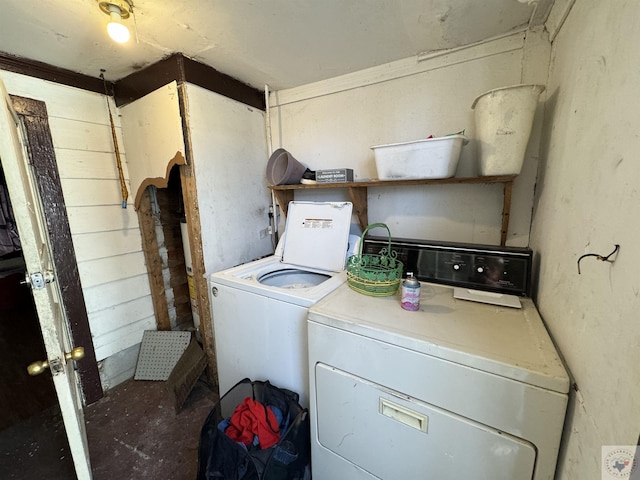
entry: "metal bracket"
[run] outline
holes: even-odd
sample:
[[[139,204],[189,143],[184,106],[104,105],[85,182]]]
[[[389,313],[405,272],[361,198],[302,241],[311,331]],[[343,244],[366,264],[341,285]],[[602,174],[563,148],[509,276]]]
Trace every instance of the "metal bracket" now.
[[[133,5],[131,1],[127,0],[97,0],[100,9],[104,14],[110,15],[109,5],[113,5],[119,8],[121,13],[121,17],[123,20],[129,18],[130,14],[133,9]]]
[[[63,373],[65,369],[65,362],[64,362],[59,358],[57,358],[50,361],[49,362],[49,367],[53,375],[57,375]]]
[[[55,279],[53,271],[45,271],[44,274],[41,272],[36,272],[31,274],[27,274],[22,284],[30,284],[33,290],[39,290],[45,288],[45,284],[52,283]]]

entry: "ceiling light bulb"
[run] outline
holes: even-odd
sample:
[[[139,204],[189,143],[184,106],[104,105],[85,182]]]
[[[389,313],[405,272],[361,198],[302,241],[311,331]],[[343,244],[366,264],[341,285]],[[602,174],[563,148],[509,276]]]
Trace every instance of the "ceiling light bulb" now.
[[[107,30],[111,38],[115,41],[119,43],[126,43],[130,37],[130,33],[127,27],[121,23],[122,20],[121,11],[119,7],[115,5],[111,4],[109,8],[111,20],[107,26]]]

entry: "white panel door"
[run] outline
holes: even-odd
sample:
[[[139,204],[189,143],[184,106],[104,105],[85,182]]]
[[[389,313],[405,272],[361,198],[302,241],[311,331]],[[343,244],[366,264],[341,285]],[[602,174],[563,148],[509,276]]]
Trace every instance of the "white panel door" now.
[[[21,138],[19,121],[2,81],[0,79],[0,94],[2,98],[2,106],[0,116],[0,156],[15,217],[22,246],[28,277],[30,281],[47,354],[47,363],[52,373],[78,480],[92,479],[78,379],[72,361],[67,362],[64,352],[70,352],[74,346],[71,342],[65,312],[61,305],[60,285],[56,282],[55,268],[52,262],[48,235],[43,219],[41,206],[26,157]]]

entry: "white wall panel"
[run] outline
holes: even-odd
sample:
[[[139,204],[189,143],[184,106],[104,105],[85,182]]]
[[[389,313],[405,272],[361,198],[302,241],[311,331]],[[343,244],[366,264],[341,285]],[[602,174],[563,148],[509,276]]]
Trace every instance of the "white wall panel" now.
[[[640,362],[640,278],[637,271],[640,264],[640,170],[638,160],[640,145],[638,130],[640,123],[638,68],[640,64],[640,3],[633,1],[603,2],[595,0],[576,0],[569,13],[566,1],[559,2],[552,18],[561,27],[555,36],[548,88],[548,101],[532,234],[532,247],[539,257],[539,278],[537,288],[537,304],[575,379],[577,390],[572,392],[558,479],[601,478],[601,446],[606,445],[636,445],[640,431],[640,384],[637,373]],[[588,253],[607,255],[614,249],[614,243],[621,246],[614,263],[605,263],[591,257],[583,259],[579,275],[576,262],[581,255]],[[621,477],[632,478],[627,470],[619,472]]]
[[[73,234],[87,233],[104,231],[134,229],[139,231],[139,225],[137,215],[133,208],[122,209],[120,205],[96,206],[90,207],[84,206],[72,207],[67,205],[67,212],[71,228]]]
[[[141,251],[141,245],[139,231],[131,229],[129,230],[116,230],[105,232],[98,232],[83,234],[78,234],[73,237],[74,248],[76,253],[76,257],[79,262],[111,257]]]
[[[79,262],[78,267],[81,277],[82,285],[85,289],[91,287],[104,284],[126,278],[136,276],[147,272],[144,256],[142,252],[137,252],[128,254],[94,260]]]
[[[503,185],[467,185],[461,188],[456,185],[446,185],[425,187],[381,187],[371,188],[369,194],[369,202],[375,204],[377,198],[384,199],[384,208],[369,209],[369,223],[383,222],[388,225],[393,235],[411,238],[425,238],[437,240],[470,239],[479,243],[496,243],[496,231],[501,221]],[[380,230],[376,235],[385,234]]]
[[[101,360],[113,355],[141,342],[144,330],[157,330],[157,325],[154,315],[147,318],[99,337],[94,338],[94,342],[96,351],[96,357]]]
[[[87,311],[91,313],[120,305],[136,299],[146,297],[150,295],[150,289],[147,272],[136,276],[130,277],[114,282],[84,289]]]
[[[49,122],[52,133],[54,146],[57,149],[84,150],[95,152],[110,152],[115,163],[115,159],[112,131],[107,117],[106,124],[89,123],[79,120],[54,117],[49,111]],[[121,129],[117,124],[116,130],[119,152],[123,155],[125,152]]]
[[[56,152],[56,158],[64,158],[64,161],[58,163],[61,177],[68,179],[106,179],[111,180],[118,177],[118,172],[115,158],[113,152],[97,152],[78,150],[72,150],[58,149]],[[127,159],[123,154],[123,161]]]
[[[259,230],[269,227],[268,210],[271,200],[266,186],[265,171],[268,156],[263,112],[188,83],[187,89],[189,120],[202,233],[202,243],[206,272],[210,273],[258,258],[273,251],[270,237],[260,238]]]
[[[140,197],[149,179],[165,179],[168,173],[168,166],[178,153],[185,157],[185,150],[177,87],[177,83],[174,81],[121,108],[122,123],[126,133],[127,148],[131,151],[129,165],[132,186],[131,199],[132,204]]]
[[[91,313],[89,317],[92,333],[97,338],[107,335],[116,330],[129,326],[154,315],[152,299],[149,296],[140,298],[103,310]]]
[[[121,208],[122,199],[121,194],[121,182],[117,179],[95,179],[91,178],[85,179],[76,178],[68,179],[61,179],[64,193],[65,203],[68,207],[109,205]],[[127,181],[127,190],[130,189]],[[131,205],[129,208],[134,209]]]

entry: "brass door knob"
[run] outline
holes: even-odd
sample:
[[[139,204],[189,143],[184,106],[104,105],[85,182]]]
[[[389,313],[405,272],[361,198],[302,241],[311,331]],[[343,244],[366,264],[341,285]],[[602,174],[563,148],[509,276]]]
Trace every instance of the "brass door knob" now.
[[[50,367],[49,362],[45,360],[46,361],[37,361],[29,365],[27,368],[29,375],[33,376],[38,375],[42,373]],[[67,361],[72,360],[76,361],[81,359],[85,357],[85,352],[83,347],[76,347],[70,352],[65,353],[65,360]]]

